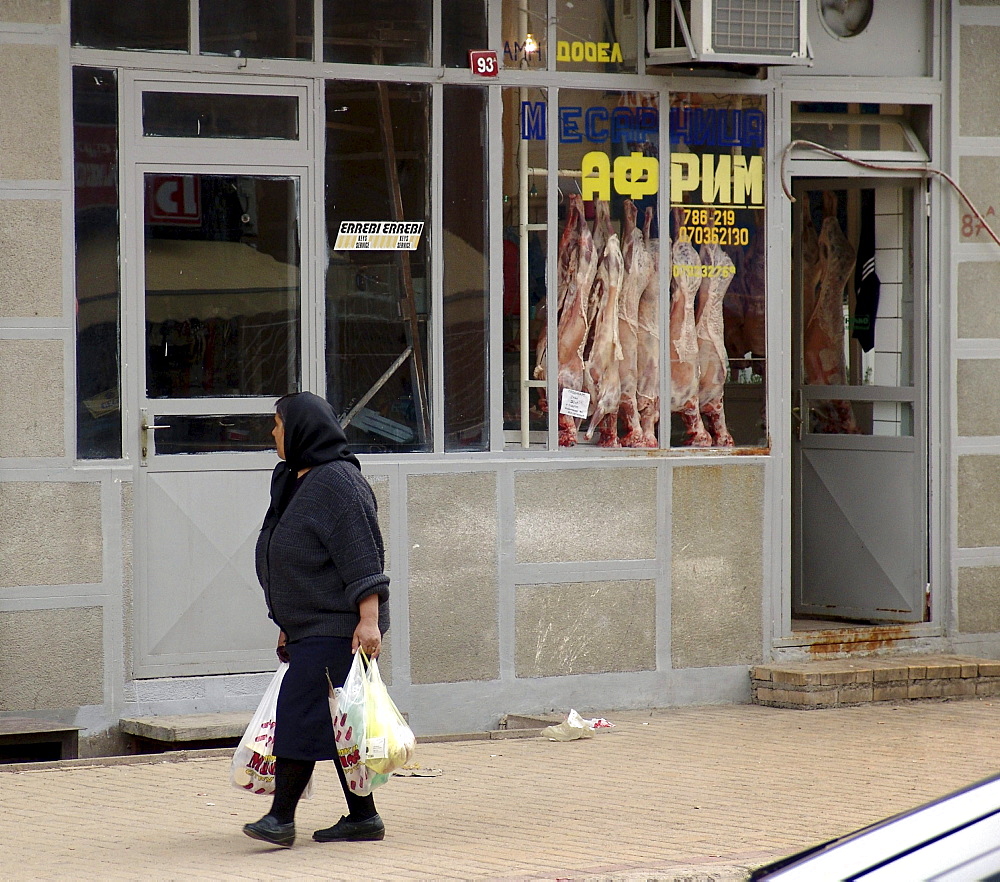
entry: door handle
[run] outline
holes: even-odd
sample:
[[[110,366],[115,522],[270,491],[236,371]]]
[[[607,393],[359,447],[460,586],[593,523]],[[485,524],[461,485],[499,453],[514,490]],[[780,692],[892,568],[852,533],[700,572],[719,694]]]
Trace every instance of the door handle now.
[[[170,428],[168,424],[155,425],[149,422],[147,411],[141,410],[140,431],[141,465],[146,466],[148,457],[149,433],[158,430]]]
[[[791,409],[791,414],[793,422],[793,432],[795,433],[797,440],[802,441],[802,433],[803,419],[801,406],[793,406]]]

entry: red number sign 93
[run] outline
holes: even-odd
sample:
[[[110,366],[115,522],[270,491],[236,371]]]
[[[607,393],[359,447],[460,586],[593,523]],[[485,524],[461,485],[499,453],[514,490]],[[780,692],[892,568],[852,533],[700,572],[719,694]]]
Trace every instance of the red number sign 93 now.
[[[470,70],[474,75],[484,77],[497,77],[499,69],[497,56],[496,52],[491,50],[482,50],[480,51],[470,51],[469,56]]]

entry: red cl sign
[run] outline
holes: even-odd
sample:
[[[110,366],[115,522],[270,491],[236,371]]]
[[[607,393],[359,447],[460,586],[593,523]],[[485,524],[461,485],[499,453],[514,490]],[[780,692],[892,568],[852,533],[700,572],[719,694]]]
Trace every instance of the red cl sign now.
[[[195,175],[157,175],[146,175],[145,182],[145,209],[146,221],[150,223],[166,224],[197,225],[201,223],[200,182]]]
[[[485,77],[497,77],[499,68],[498,61],[496,52],[491,50],[482,50],[480,51],[470,51],[469,55],[470,69],[474,75]]]

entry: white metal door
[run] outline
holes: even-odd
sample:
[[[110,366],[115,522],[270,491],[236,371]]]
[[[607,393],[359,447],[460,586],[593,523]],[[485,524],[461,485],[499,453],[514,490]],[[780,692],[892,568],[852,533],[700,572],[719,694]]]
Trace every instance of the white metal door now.
[[[318,387],[317,353],[322,351],[313,218],[303,206],[313,205],[315,181],[304,130],[305,87],[280,89],[169,81],[134,84],[136,115],[126,182],[124,252],[129,339],[126,348],[134,381],[129,428],[136,465],[136,540],[134,674],[139,677],[266,670],[273,666],[274,626],[269,622],[254,567],[253,550],[268,498],[269,476],[276,461],[271,434],[275,400],[286,392]],[[269,89],[285,100],[256,113],[271,97]]]

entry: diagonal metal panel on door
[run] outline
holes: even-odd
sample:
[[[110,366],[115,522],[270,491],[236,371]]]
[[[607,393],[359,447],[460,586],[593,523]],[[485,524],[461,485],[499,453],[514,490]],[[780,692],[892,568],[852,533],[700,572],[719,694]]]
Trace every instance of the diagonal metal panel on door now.
[[[197,668],[198,674],[263,669],[273,664],[273,656],[260,650],[274,641],[275,627],[270,623],[254,567],[254,548],[268,494],[269,473],[265,471],[200,471],[148,472],[145,483],[145,508],[157,516],[146,520],[145,551],[145,574],[149,584],[144,603],[138,662],[162,672]]]
[[[914,595],[913,586],[920,583],[922,548],[917,547],[916,538],[924,532],[917,520],[923,503],[916,498],[917,460],[910,451],[803,449],[801,453],[802,495],[810,501],[801,514],[802,569],[796,606],[798,613],[868,619],[922,621],[921,595]]]

